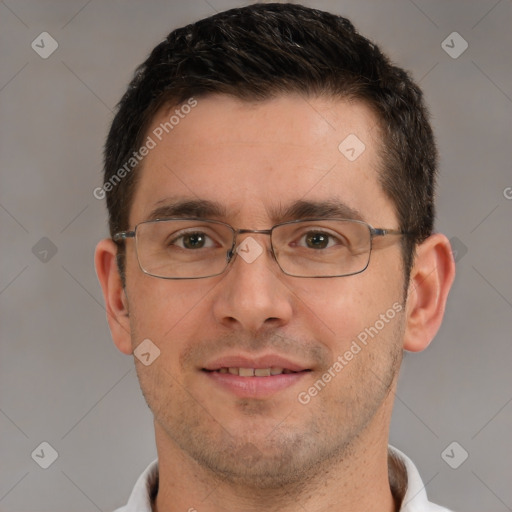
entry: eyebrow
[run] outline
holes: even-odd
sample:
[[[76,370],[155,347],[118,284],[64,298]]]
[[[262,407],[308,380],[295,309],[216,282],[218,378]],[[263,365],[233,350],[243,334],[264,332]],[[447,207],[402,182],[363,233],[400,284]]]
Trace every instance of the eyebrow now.
[[[269,208],[269,215],[273,223],[278,223],[289,220],[339,218],[344,219],[363,220],[361,213],[356,209],[345,204],[337,199],[329,199],[321,201],[311,201],[299,200],[285,206],[281,205]],[[220,203],[211,200],[197,199],[172,200],[160,201],[147,217],[147,221],[170,218],[209,218],[224,219],[228,217],[226,207]]]
[[[183,218],[189,217],[196,218],[226,217],[226,208],[219,203],[207,200],[181,200],[165,202],[167,204],[162,204],[151,211],[147,218],[148,221],[159,219],[172,218],[174,217]],[[164,203],[163,200],[158,203]]]
[[[271,210],[271,217],[276,221],[280,222],[288,220],[313,219],[338,218],[343,219],[364,220],[359,210],[349,206],[337,199],[329,199],[321,201],[311,201],[299,200],[285,207],[281,206]]]

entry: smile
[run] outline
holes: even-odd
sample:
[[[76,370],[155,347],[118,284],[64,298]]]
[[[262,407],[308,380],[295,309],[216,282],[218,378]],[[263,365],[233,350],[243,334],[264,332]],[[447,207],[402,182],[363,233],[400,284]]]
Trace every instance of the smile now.
[[[218,390],[231,396],[246,399],[267,399],[275,396],[289,388],[296,386],[307,375],[312,371],[308,369],[295,371],[281,367],[273,366],[262,368],[240,367],[231,366],[227,367],[223,366],[219,368],[210,370],[205,369],[201,372],[209,381],[207,386]]]
[[[267,377],[284,374],[299,373],[288,369],[279,367],[259,368],[226,367],[222,367],[217,370],[204,370],[207,371],[213,371],[217,372],[221,374],[227,374],[236,375],[242,377]]]

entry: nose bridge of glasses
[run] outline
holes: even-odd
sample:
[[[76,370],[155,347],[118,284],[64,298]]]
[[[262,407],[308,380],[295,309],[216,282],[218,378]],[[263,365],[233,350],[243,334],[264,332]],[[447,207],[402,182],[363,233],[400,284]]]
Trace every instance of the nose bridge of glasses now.
[[[234,239],[232,248],[227,254],[227,258],[229,262],[233,256],[247,239],[252,237],[248,236],[244,236],[240,239],[238,235],[249,235],[253,234],[258,235],[272,235],[272,229],[263,229],[259,230],[255,229],[234,229]],[[255,243],[261,246],[260,242],[253,239]],[[242,252],[246,252],[242,248]]]
[[[251,229],[238,229],[234,231],[236,235],[241,234],[253,233],[256,234],[266,234],[270,235],[272,233],[272,229],[257,230]]]
[[[254,234],[259,235],[259,234],[263,235],[267,235],[271,236],[272,232],[272,229],[257,230],[253,229],[237,229],[234,234],[235,236],[235,246],[236,246],[240,245],[243,241],[244,240],[250,237],[242,237],[242,240],[239,239],[239,235]]]

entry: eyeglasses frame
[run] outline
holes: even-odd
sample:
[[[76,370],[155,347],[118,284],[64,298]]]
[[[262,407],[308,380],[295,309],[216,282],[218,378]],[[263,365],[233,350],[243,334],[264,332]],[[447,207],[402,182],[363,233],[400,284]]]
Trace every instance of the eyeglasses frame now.
[[[270,236],[270,251],[279,268],[284,274],[292,277],[305,278],[323,278],[346,277],[364,272],[369,267],[373,245],[373,239],[376,237],[382,237],[392,235],[412,236],[414,233],[394,229],[382,228],[375,228],[367,222],[356,219],[334,218],[311,218],[299,219],[283,222],[275,225],[268,229],[262,230],[244,229],[236,229],[229,224],[224,222],[215,220],[193,217],[186,218],[182,217],[177,217],[173,218],[162,218],[140,222],[135,226],[133,230],[116,232],[111,238],[116,244],[131,238],[135,239],[136,244],[135,248],[139,266],[142,272],[152,277],[168,280],[201,279],[219,276],[225,272],[236,257],[237,237],[241,234],[261,234]],[[346,274],[330,276],[299,276],[285,272],[281,266],[275,254],[272,239],[272,233],[274,229],[281,226],[306,222],[317,222],[319,221],[340,221],[357,223],[367,227],[370,234],[370,245],[367,264],[362,270]],[[217,273],[206,276],[194,277],[164,277],[152,274],[144,269],[140,261],[137,246],[137,240],[136,235],[137,229],[140,225],[153,223],[172,221],[198,221],[222,225],[229,228],[233,234],[233,243],[226,255],[226,264],[222,271]]]

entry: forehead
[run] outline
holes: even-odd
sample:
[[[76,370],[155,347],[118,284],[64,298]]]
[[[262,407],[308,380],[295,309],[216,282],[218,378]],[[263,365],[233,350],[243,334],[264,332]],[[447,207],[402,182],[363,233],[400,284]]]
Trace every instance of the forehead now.
[[[259,102],[248,102],[221,95],[212,95],[163,109],[155,116],[146,136],[153,146],[143,160],[130,216],[132,225],[145,220],[155,206],[178,200],[206,200],[219,203],[223,207],[225,220],[260,224],[268,221],[272,212],[279,211],[298,201],[321,201],[340,202],[358,212],[370,223],[382,224],[386,218],[392,221],[394,209],[378,183],[381,141],[377,120],[371,109],[362,103],[330,98],[307,98],[296,95],[287,95]]]

